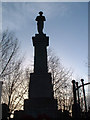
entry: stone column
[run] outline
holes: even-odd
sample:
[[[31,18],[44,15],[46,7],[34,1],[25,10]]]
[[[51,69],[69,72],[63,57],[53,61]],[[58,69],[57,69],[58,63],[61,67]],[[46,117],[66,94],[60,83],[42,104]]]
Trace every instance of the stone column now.
[[[32,37],[34,49],[34,73],[31,73],[30,75],[30,79],[29,94],[29,98],[38,98],[47,97],[52,98],[53,96],[53,89],[51,75],[52,74],[48,73],[47,60],[47,48],[46,48],[49,44],[49,37],[48,37],[44,34],[36,34],[35,37]]]
[[[34,73],[40,73],[38,74],[43,73],[47,73],[48,72],[47,63],[47,48],[46,48],[49,44],[49,37],[48,37],[44,34],[36,34],[35,37],[32,37],[34,49]]]

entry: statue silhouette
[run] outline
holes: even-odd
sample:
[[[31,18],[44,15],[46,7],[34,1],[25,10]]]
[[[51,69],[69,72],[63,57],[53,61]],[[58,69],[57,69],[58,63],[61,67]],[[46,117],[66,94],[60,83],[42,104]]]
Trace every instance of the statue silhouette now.
[[[45,20],[46,22],[45,16],[42,16],[43,12],[41,11],[39,12],[40,16],[37,16],[35,20],[37,21],[37,26],[38,32],[39,34],[43,34],[44,22]]]

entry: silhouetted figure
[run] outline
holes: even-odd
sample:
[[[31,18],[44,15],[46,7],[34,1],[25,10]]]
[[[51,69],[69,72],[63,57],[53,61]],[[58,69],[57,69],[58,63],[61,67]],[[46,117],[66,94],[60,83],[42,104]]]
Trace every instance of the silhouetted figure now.
[[[37,27],[39,34],[43,34],[44,22],[45,20],[46,22],[45,16],[42,16],[43,12],[41,11],[39,12],[40,16],[37,16],[35,20],[37,21]]]

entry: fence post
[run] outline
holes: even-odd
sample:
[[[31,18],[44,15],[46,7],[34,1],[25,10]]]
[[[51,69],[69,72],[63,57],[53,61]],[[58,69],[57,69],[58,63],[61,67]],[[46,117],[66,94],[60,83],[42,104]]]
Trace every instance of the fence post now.
[[[76,91],[75,80],[72,80],[73,87],[73,91],[74,103],[75,105],[77,102],[76,95]]]
[[[73,91],[74,103],[72,106],[72,114],[73,120],[77,120],[81,118],[80,110],[80,106],[77,102],[76,89],[77,91],[76,86],[75,82],[76,84],[75,80],[72,80],[73,87]]]
[[[84,100],[85,108],[85,112],[87,112],[87,108],[86,99],[84,86],[84,79],[81,79],[83,92]]]
[[[78,103],[80,106],[80,102],[79,93],[78,82],[76,82],[77,89],[78,99]]]

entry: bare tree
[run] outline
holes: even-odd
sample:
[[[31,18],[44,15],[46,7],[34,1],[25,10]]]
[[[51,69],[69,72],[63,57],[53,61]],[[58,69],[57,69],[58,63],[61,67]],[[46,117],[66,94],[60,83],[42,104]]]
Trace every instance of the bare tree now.
[[[20,110],[22,108],[24,100],[25,95],[27,91],[27,88],[25,82],[26,84],[25,77],[24,78],[25,74],[23,71],[22,66],[21,68],[22,62],[22,58],[19,57],[19,46],[17,38],[16,38],[12,32],[5,31],[4,33],[3,31],[2,39],[1,43],[0,43],[2,47],[1,50],[1,54],[2,52],[1,56],[2,60],[1,58],[1,63],[2,67],[1,76],[3,80],[2,93],[2,103],[6,103],[8,106],[9,119],[10,119],[10,115],[16,110]]]
[[[50,48],[48,51],[48,69],[50,73],[51,71],[52,77],[52,81],[54,93],[54,97],[58,100],[58,108],[61,109],[69,109],[68,106],[69,108],[69,103],[72,93],[71,83],[72,79],[71,80],[72,76],[72,71],[67,69],[61,64],[60,60],[54,53]]]
[[[8,66],[8,65],[13,58],[14,60],[14,57],[17,51],[19,46],[18,45],[18,41],[16,37],[15,38],[13,32],[8,32],[8,30],[7,30],[3,32],[2,35],[2,39],[0,43],[0,54],[1,60],[0,58],[0,63],[2,70],[0,76],[5,76],[6,74],[10,74],[5,72],[8,71],[6,70]]]

